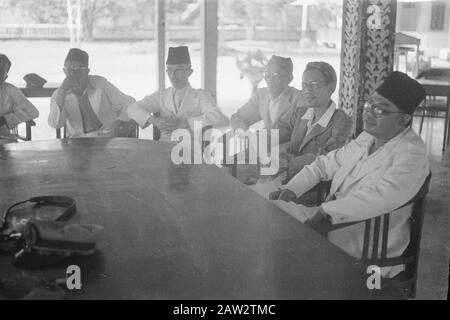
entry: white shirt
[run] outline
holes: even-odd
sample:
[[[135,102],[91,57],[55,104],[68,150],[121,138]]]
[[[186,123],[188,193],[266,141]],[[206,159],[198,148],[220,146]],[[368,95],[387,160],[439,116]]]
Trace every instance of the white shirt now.
[[[314,116],[314,108],[309,108],[302,117],[302,120],[308,120],[307,126],[307,130],[306,134],[307,136],[310,132],[314,127],[314,126],[319,125],[324,128],[327,127],[336,109],[336,105],[333,101],[328,108],[318,121],[313,124]]]
[[[270,99],[269,104],[269,117],[272,124],[276,124],[275,123],[278,119],[279,110],[280,106],[281,97],[285,94],[287,94],[289,87],[288,87],[284,89],[277,97],[273,98],[269,95]]]
[[[366,132],[361,133],[356,139],[339,149],[317,158],[314,163],[303,168],[283,189],[289,189],[299,196],[308,191],[320,181],[332,179],[330,195],[322,206],[323,211],[330,216],[333,224],[370,219],[391,212],[388,251],[388,257],[399,256],[409,244],[409,224],[408,220],[411,214],[411,205],[400,207],[412,199],[421,187],[429,173],[429,164],[425,145],[419,136],[411,129],[407,128],[369,156],[368,152],[375,138]],[[328,239],[354,257],[361,258],[365,224],[361,223],[328,233]],[[285,210],[300,220],[311,217],[314,212],[309,208],[293,203],[283,204]],[[403,265],[390,268],[382,268],[382,275],[393,276],[403,269]]]
[[[174,87],[174,105],[177,113],[180,108],[184,97],[187,90],[188,86],[185,87],[180,89],[175,89]]]

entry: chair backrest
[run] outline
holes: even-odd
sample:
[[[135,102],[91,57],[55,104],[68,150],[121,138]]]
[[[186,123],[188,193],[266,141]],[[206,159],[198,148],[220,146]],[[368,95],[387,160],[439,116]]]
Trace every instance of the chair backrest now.
[[[62,129],[63,129],[63,134],[61,137],[61,128],[56,129],[56,138],[59,139],[63,138],[63,139],[67,138],[67,129],[65,125]],[[159,140],[160,138],[160,132],[158,128],[154,125],[153,128],[153,140]],[[135,134],[131,137],[139,138],[139,127],[137,124],[135,127]]]
[[[63,138],[64,140],[67,136],[67,130],[65,125],[62,129],[63,129],[63,136],[61,136],[61,128],[57,128],[56,131],[56,138],[59,139]]]
[[[32,133],[31,128],[32,126],[36,126],[36,123],[32,120],[28,120],[30,121],[25,122],[26,130],[25,136],[21,136],[18,131],[18,127],[17,126],[13,128],[10,130],[11,132],[17,139],[25,141],[31,141],[32,139]]]
[[[387,258],[387,250],[390,213],[365,221],[365,227],[363,249],[362,260],[366,263],[375,264],[380,267],[391,266],[402,264],[406,265],[406,273],[412,277],[417,277],[417,271],[424,214],[424,203],[427,192],[428,193],[431,177],[430,173],[416,196],[401,207],[412,204],[412,210],[410,220],[410,241],[408,247],[400,257]],[[372,222],[374,224],[373,233],[371,233]],[[369,249],[371,241],[373,246]],[[381,244],[380,241],[380,231],[381,233]],[[369,238],[372,235],[372,239]]]
[[[234,132],[228,131],[223,137],[223,165],[231,169],[231,173],[233,177],[237,178],[238,156],[237,152],[233,157],[228,157],[228,148],[230,144],[229,142],[234,136]],[[241,144],[241,149],[244,150],[245,162],[247,164],[249,163],[250,155],[250,142],[249,137],[245,137],[242,146]],[[260,172],[260,161],[259,156],[257,156],[256,163],[257,167],[257,171]],[[259,134],[256,134],[256,143],[258,149],[259,147]],[[259,155],[259,150],[257,150],[257,154]]]

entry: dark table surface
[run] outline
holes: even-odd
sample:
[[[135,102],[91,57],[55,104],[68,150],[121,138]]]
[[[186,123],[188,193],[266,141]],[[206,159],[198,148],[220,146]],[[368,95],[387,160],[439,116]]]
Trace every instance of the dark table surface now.
[[[120,138],[112,139],[85,138],[81,139],[40,141],[11,144],[0,147],[0,180],[1,210],[15,202],[39,195],[66,195],[76,199],[77,213],[71,221],[103,225],[105,229],[104,239],[98,246],[97,252],[91,256],[73,259],[55,267],[25,272],[49,280],[65,277],[66,266],[76,263],[81,267],[82,289],[67,292],[67,298],[82,299],[299,299],[402,299],[402,295],[392,287],[369,291],[365,285],[369,275],[357,261],[229,175],[224,169],[205,165],[173,165],[170,156],[171,146],[162,142]],[[6,278],[24,274],[23,270],[13,267],[8,257],[0,256],[0,277]]]

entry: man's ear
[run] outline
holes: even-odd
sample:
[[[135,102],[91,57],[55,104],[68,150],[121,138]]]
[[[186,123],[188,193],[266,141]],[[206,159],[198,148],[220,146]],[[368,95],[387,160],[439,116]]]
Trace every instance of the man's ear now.
[[[192,68],[190,68],[188,72],[188,78],[191,74],[192,76],[193,71],[194,72]]]
[[[399,120],[399,124],[404,127],[410,126],[409,125],[412,120],[412,116],[408,114],[402,114]]]

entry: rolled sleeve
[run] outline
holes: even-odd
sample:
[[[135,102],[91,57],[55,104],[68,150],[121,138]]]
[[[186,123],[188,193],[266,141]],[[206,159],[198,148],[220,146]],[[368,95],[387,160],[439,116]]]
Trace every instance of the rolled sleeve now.
[[[36,118],[39,116],[39,112],[36,108],[25,96],[18,88],[12,87],[11,94],[13,99],[12,112],[5,114],[4,117],[6,121],[9,128],[12,128],[23,122],[25,122]]]
[[[141,128],[144,128],[147,122],[152,115],[152,114],[160,111],[160,102],[159,100],[160,96],[159,92],[155,92],[155,93],[131,104],[127,109],[127,115],[132,119],[136,121]]]
[[[103,90],[107,97],[111,105],[111,106],[119,120],[127,121],[131,119],[129,117],[127,114],[127,109],[131,104],[135,102],[135,99],[127,95],[122,92],[116,87],[111,83],[105,79],[103,86]]]
[[[231,125],[233,129],[241,129],[246,130],[253,124],[261,120],[261,117],[259,111],[259,97],[258,93],[255,93],[246,104],[241,107],[236,113],[231,116]]]
[[[317,157],[315,161],[311,164],[306,166],[285,185],[281,189],[288,189],[295,193],[299,197],[311,189],[321,181],[328,181],[333,179],[335,174],[341,167],[343,162],[351,155],[355,152],[357,147],[354,141],[339,149],[329,152],[328,154]]]

